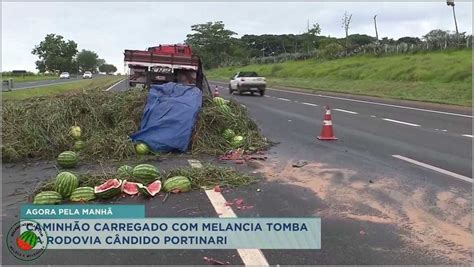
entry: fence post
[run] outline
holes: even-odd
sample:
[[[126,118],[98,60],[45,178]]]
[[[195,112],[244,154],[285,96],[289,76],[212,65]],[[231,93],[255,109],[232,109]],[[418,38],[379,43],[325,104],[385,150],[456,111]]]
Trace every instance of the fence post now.
[[[13,78],[10,78],[9,81],[9,91],[11,91],[14,86],[14,83]]]

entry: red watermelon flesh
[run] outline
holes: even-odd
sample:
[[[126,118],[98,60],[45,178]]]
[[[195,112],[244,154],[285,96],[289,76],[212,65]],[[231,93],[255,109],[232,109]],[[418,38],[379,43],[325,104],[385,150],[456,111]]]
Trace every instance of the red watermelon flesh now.
[[[120,187],[121,183],[118,179],[110,179],[106,181],[106,182],[101,185],[95,187],[94,190],[95,193],[99,193],[105,191],[106,191],[112,188],[116,188]]]
[[[124,181],[122,189],[123,192],[129,195],[136,195],[138,192],[138,186],[141,185],[142,187],[142,184],[141,183],[137,183]]]
[[[139,192],[140,192],[146,196],[151,197],[155,196],[161,189],[161,181],[159,180],[155,180],[157,181],[153,182],[146,186],[140,185],[138,186]]]
[[[25,251],[32,249],[32,246],[26,242],[24,241],[19,237],[16,240],[17,246],[21,249]]]

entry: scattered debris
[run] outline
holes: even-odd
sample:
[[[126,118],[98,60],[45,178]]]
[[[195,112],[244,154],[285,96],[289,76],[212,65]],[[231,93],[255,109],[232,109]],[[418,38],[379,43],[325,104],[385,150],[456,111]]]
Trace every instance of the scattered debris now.
[[[168,197],[169,197],[169,193],[167,193],[164,198],[162,202],[163,203],[165,203]]]
[[[203,260],[204,260],[210,264],[215,265],[226,265],[226,263],[225,263],[222,261],[221,261],[211,258],[205,256],[204,258],[203,256]],[[227,264],[229,264],[228,261]]]
[[[371,180],[369,180],[369,183],[375,183]]]
[[[221,192],[221,189],[219,185],[216,185],[214,188],[214,192]]]
[[[261,192],[261,189],[259,188],[255,190],[258,192]]]
[[[359,231],[360,235],[365,235],[367,233],[365,231],[361,230],[360,229],[360,233]]]
[[[185,208],[177,211],[178,213],[189,210],[198,209],[200,208],[198,207],[193,207],[189,208]]]
[[[292,167],[300,168],[308,164],[308,162],[303,160],[300,160],[292,164]]]

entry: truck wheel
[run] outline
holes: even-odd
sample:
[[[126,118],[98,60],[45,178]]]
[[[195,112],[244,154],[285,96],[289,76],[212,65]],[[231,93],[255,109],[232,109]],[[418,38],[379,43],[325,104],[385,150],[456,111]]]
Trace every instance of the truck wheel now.
[[[259,92],[260,96],[264,96],[265,94],[265,90],[260,90]]]
[[[131,87],[136,87],[136,83],[130,82],[129,85]]]
[[[229,94],[233,94],[233,91],[230,84],[229,86]]]

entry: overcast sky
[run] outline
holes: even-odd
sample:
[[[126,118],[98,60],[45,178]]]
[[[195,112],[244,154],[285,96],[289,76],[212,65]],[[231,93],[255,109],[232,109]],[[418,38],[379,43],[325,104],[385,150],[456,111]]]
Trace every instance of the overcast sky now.
[[[454,23],[451,8],[446,5],[445,1],[412,3],[406,2],[364,3],[360,2],[342,3],[318,2],[294,3],[253,3],[245,2],[223,3],[193,3],[189,2],[167,3],[106,3],[30,3],[2,3],[2,70],[25,69],[34,72],[37,58],[31,54],[31,50],[49,33],[59,34],[78,43],[78,48],[92,50],[109,63],[116,65],[120,72],[123,72],[123,49],[145,49],[150,46],[161,44],[182,42],[190,31],[190,25],[220,20],[225,23],[226,27],[236,32],[241,36],[245,34],[273,34],[300,33],[305,30],[308,20],[319,23],[325,36],[341,37],[345,34],[341,26],[341,20],[345,10],[353,15],[350,33],[368,34],[374,36],[373,15],[378,14],[377,21],[380,38],[384,37],[397,38],[405,36],[421,36],[433,29],[454,30]],[[459,2],[455,3],[459,30],[472,34],[472,2]]]

